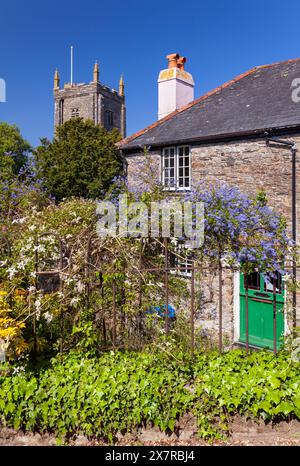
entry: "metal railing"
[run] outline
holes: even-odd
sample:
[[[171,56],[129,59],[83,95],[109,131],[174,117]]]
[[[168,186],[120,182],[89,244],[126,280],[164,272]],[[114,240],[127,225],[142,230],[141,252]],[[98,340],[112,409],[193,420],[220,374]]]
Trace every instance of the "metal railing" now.
[[[145,262],[143,254],[144,241],[140,238],[140,249],[139,258],[135,273],[138,274],[137,301],[137,312],[129,317],[122,312],[122,308],[127,304],[124,289],[120,289],[120,285],[115,278],[115,271],[112,264],[104,273],[112,278],[105,283],[103,281],[101,265],[104,251],[100,247],[92,253],[95,248],[94,239],[96,235],[91,235],[86,242],[85,262],[83,268],[83,273],[85,281],[85,287],[86,307],[92,305],[91,296],[96,292],[101,298],[102,314],[95,310],[95,321],[97,312],[102,315],[101,320],[103,347],[109,347],[109,333],[112,349],[122,345],[118,341],[119,336],[122,340],[122,335],[126,330],[126,322],[131,332],[136,334],[134,339],[140,349],[143,345],[143,338],[145,331],[143,324],[144,315],[143,308],[149,307],[149,303],[144,303],[142,280],[143,274],[157,274],[161,279],[163,287],[163,307],[166,311],[162,313],[165,335],[169,334],[172,321],[169,316],[170,292],[170,274],[186,272],[190,290],[189,319],[190,350],[193,355],[195,351],[196,308],[196,273],[214,270],[218,275],[218,346],[219,352],[223,352],[223,270],[230,268],[222,266],[220,259],[213,267],[200,265],[196,261],[191,259],[183,266],[171,264],[170,255],[176,255],[175,250],[170,250],[167,238],[159,243],[162,249],[164,260],[161,266],[153,266]],[[47,232],[36,239],[35,250],[35,262],[36,290],[47,292],[63,292],[64,284],[63,276],[68,275],[72,261],[72,251],[68,250],[62,239],[56,233]],[[44,270],[41,266],[38,250],[41,239],[48,236],[54,237],[58,245],[59,255],[55,267]],[[245,343],[246,351],[248,355],[250,346],[249,341],[249,290],[247,277],[245,277]],[[273,353],[277,354],[277,323],[276,286],[273,285]],[[64,315],[61,311],[60,320],[60,352],[64,353]],[[37,328],[36,315],[33,311],[33,327],[34,355],[37,351]],[[11,247],[7,238],[1,236],[0,240],[5,247],[7,256],[11,255]],[[186,259],[186,257],[176,256],[180,259]],[[49,277],[55,278],[49,283]],[[99,273],[96,280],[95,272]]]

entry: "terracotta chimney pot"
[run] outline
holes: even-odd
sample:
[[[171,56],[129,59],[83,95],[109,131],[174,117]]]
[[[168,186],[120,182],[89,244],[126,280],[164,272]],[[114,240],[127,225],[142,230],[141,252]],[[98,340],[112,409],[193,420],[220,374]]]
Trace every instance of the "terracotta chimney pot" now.
[[[184,70],[184,65],[186,62],[186,57],[179,57],[177,61],[177,67],[182,70]]]
[[[176,68],[177,66],[177,60],[179,59],[179,55],[178,53],[174,53],[166,56],[169,62],[168,64],[168,68]]]

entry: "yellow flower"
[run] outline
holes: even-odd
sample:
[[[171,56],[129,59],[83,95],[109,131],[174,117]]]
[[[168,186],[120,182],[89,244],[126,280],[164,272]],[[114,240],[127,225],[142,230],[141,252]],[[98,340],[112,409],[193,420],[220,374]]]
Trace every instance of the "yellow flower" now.
[[[18,289],[14,291],[15,295],[19,296],[23,296],[27,294],[27,291],[26,290]]]

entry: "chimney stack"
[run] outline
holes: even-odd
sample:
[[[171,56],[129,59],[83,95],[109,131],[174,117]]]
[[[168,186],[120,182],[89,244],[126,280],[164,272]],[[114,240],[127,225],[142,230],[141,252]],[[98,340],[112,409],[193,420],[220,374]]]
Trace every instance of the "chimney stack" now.
[[[194,83],[192,75],[184,70],[184,66],[186,62],[186,58],[181,56],[177,53],[167,55],[168,64],[168,68],[161,71],[158,78],[158,120],[164,117],[175,110],[180,108],[194,100]]]

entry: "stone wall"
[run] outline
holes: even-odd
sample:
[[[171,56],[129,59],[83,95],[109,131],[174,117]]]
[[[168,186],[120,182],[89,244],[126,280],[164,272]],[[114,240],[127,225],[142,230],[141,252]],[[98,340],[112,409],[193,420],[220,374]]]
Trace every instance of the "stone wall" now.
[[[291,204],[292,192],[292,168],[291,153],[288,148],[267,146],[264,140],[255,139],[236,142],[196,145],[191,146],[192,162],[192,185],[202,181],[208,185],[217,181],[223,181],[231,185],[237,186],[242,191],[248,194],[254,194],[263,189],[267,193],[269,205],[286,216],[291,231],[292,208]],[[141,168],[145,158],[143,154],[139,152],[126,157],[128,178],[129,184],[134,185],[140,184]],[[149,151],[154,164],[157,168],[157,177],[160,178],[161,168],[161,149]],[[299,219],[300,207],[300,167],[297,163],[297,194],[298,202],[297,216]],[[300,136],[292,136],[281,139],[293,139],[300,149]],[[299,241],[299,228],[297,233]]]
[[[223,181],[229,184],[237,186],[240,190],[248,194],[254,194],[258,191],[264,189],[267,193],[269,205],[286,216],[291,231],[292,207],[291,203],[292,195],[292,170],[291,153],[288,148],[267,146],[264,140],[245,141],[195,146],[191,148],[192,158],[192,182],[203,181],[208,184],[217,181]],[[299,199],[300,187],[300,168],[297,164],[297,196]],[[292,139],[300,146],[300,136],[294,136],[286,139]],[[300,205],[298,201],[298,217],[299,219]]]
[[[195,145],[191,146],[192,162],[192,185],[202,181],[207,185],[220,181],[236,186],[243,192],[250,194],[254,194],[263,189],[267,194],[269,205],[286,217],[290,234],[291,234],[292,211],[292,159],[290,149],[283,147],[267,146],[264,139],[250,139],[224,143]],[[210,338],[211,334],[215,333],[218,326],[218,306],[219,302],[218,289],[218,276],[208,273],[202,279],[202,299],[198,304],[197,319],[197,324],[200,330]],[[237,340],[237,313],[235,296],[237,292],[234,284],[234,274],[226,270],[223,275],[223,327],[225,335],[232,341]],[[127,157],[129,184],[134,185],[141,183],[140,176],[144,155],[136,154]],[[156,167],[157,176],[160,176],[161,164],[161,148],[150,152],[153,163]],[[297,162],[296,182],[297,188],[297,219],[299,219],[300,209],[300,168]],[[288,293],[286,307],[287,323],[291,328],[291,295]],[[285,137],[294,141],[300,149],[300,136]],[[297,320],[300,321],[300,294],[297,298]],[[299,228],[297,228],[297,238],[299,242]]]
[[[151,181],[149,177],[149,167],[146,166],[149,165],[153,175],[153,179],[160,180],[161,176],[161,158],[160,153],[152,153],[148,155],[152,158],[148,158],[143,154],[138,154],[126,158],[127,168],[127,176],[130,186],[140,189],[147,189],[148,185]]]

